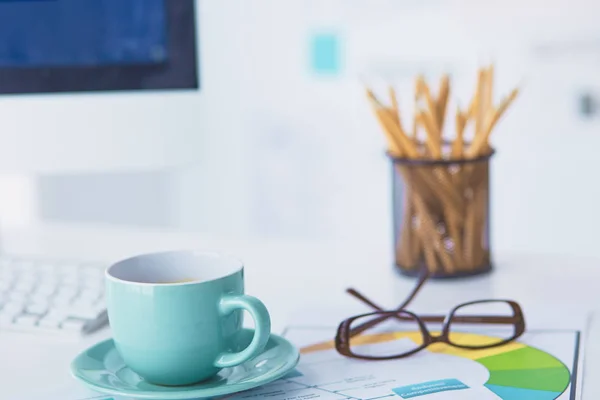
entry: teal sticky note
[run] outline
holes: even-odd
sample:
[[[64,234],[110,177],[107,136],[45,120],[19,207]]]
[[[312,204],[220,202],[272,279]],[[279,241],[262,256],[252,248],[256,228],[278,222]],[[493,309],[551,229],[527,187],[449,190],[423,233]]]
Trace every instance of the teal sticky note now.
[[[332,33],[315,33],[311,39],[311,67],[314,72],[320,74],[326,74],[330,75],[339,73],[341,69],[341,45],[339,35]]]

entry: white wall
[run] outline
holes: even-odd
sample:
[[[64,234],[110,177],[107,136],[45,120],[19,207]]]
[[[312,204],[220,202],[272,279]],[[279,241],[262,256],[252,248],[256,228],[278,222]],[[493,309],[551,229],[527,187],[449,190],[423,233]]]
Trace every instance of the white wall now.
[[[595,182],[594,156],[600,142],[598,118],[582,119],[579,113],[578,95],[589,88],[597,94],[600,81],[596,66],[600,55],[595,44],[600,33],[595,17],[598,6],[590,1],[531,2],[524,6],[518,1],[500,2],[450,1],[421,2],[313,1],[270,2],[265,0],[248,3],[243,11],[246,18],[236,31],[244,39],[245,57],[238,72],[245,77],[251,92],[245,92],[247,121],[238,135],[249,144],[244,166],[249,183],[250,205],[267,202],[272,218],[286,231],[324,232],[363,241],[386,240],[389,233],[389,189],[383,137],[363,97],[363,80],[381,90],[383,82],[393,82],[401,91],[403,104],[410,103],[413,75],[424,70],[432,75],[451,70],[462,105],[473,89],[477,64],[492,60],[496,65],[498,97],[519,84],[523,93],[494,133],[493,140],[499,151],[493,166],[493,244],[498,248],[545,252],[595,253],[594,244],[600,213],[595,206],[600,198],[600,190]],[[346,64],[339,78],[314,77],[307,64],[307,48],[312,31],[338,29],[345,45]],[[571,50],[556,50],[553,56],[542,56],[537,48],[547,45]],[[284,218],[284,208],[294,208]],[[306,201],[306,193],[315,194]]]
[[[6,127],[0,131],[0,165],[11,171],[50,171],[61,172],[177,169],[173,198],[160,207],[173,207],[174,224],[181,229],[238,234],[322,237],[336,236],[366,245],[390,238],[389,181],[383,136],[364,99],[364,82],[380,90],[391,81],[399,90],[404,111],[410,113],[412,77],[422,70],[432,76],[450,70],[462,105],[471,92],[478,62],[496,62],[497,94],[506,93],[515,85],[521,85],[523,93],[493,134],[498,153],[493,166],[493,242],[497,248],[594,254],[600,190],[595,182],[594,156],[600,140],[598,119],[582,120],[578,113],[578,94],[585,87],[600,95],[597,43],[600,31],[594,19],[598,7],[590,1],[521,2],[363,0],[203,1],[199,3],[200,92],[0,97],[0,114]],[[346,61],[339,76],[315,76],[309,65],[311,35],[321,30],[340,32]],[[534,49],[539,45],[573,41],[586,38],[587,42],[544,58]]]

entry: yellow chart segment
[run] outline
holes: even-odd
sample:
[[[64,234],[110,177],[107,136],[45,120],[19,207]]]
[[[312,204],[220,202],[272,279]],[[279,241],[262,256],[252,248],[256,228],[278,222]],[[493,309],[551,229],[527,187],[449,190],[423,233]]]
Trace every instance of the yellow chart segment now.
[[[453,355],[474,360],[512,351],[525,347],[527,345],[517,342],[512,342],[501,346],[485,349],[464,349],[452,346],[442,343],[437,343],[432,345],[427,348],[428,351],[438,353]],[[356,345],[382,343],[402,339],[409,339],[418,345],[422,344],[422,333],[416,332],[394,332],[363,335],[353,339],[351,344]],[[478,334],[458,332],[450,333],[450,340],[454,342],[465,343],[472,345],[482,345],[498,340],[489,336]],[[333,340],[301,348],[301,354],[308,354],[313,352],[327,350],[335,348]],[[432,332],[433,335],[439,335],[439,332]]]

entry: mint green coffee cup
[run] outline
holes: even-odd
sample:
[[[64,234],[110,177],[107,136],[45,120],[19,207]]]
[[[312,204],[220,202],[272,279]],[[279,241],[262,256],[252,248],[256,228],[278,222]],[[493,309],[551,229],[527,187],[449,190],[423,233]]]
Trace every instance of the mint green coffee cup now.
[[[147,381],[155,384],[174,386],[192,384],[211,378],[224,368],[233,367],[254,358],[262,352],[270,336],[270,316],[264,304],[256,298],[244,294],[244,266],[239,260],[214,253],[187,251],[174,251],[140,255],[117,262],[106,270],[106,296],[108,316],[115,346],[128,367]],[[243,310],[248,311],[254,320],[255,330],[251,343],[245,348],[241,348]]]

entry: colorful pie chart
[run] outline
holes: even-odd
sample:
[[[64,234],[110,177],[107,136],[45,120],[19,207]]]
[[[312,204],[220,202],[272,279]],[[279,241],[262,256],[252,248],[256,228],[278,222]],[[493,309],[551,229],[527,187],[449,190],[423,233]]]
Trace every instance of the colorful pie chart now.
[[[444,344],[436,344],[427,348],[428,351],[470,359],[480,364],[489,371],[489,378],[484,386],[503,400],[553,400],[557,398],[568,388],[571,381],[571,374],[568,367],[555,357],[548,353],[520,342],[514,342],[498,347],[479,350],[462,349]],[[410,339],[419,345],[422,335],[418,332],[391,332],[360,336],[360,344],[380,343],[400,339]],[[491,336],[469,333],[456,332],[451,334],[451,339],[458,343],[484,344],[495,340]],[[306,347],[300,351],[304,354],[333,348],[331,341]]]

